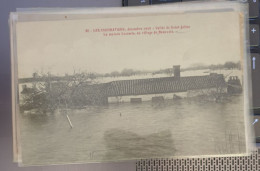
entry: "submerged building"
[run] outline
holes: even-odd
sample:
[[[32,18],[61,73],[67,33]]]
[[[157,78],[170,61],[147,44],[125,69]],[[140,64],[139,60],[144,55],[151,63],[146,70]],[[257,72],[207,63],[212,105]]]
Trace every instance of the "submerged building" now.
[[[86,93],[92,97],[90,98],[97,102],[106,103],[132,102],[153,101],[168,99],[172,99],[186,97],[191,97],[201,95],[208,95],[214,93],[227,93],[227,85],[224,78],[223,74],[211,74],[203,76],[193,76],[181,77],[180,72],[180,66],[173,66],[173,76],[169,77],[153,78],[143,79],[123,80],[113,81],[108,83],[93,85],[87,88],[88,90]]]
[[[223,74],[212,73],[207,75],[197,76],[191,76],[181,77],[180,66],[173,66],[173,76],[168,77],[150,78],[141,79],[121,80],[112,81],[107,83],[93,84],[88,83],[80,84],[80,86],[76,86],[74,90],[70,90],[65,91],[67,86],[66,81],[50,81],[48,88],[52,89],[52,97],[57,96],[65,92],[63,96],[59,96],[58,100],[61,105],[69,102],[71,105],[75,106],[96,105],[101,104],[116,103],[127,102],[138,103],[144,101],[156,101],[154,102],[162,101],[166,99],[179,99],[189,97],[204,96],[208,96],[208,99],[217,101],[220,96],[227,93],[234,94],[242,93],[242,87],[239,79],[235,76],[231,76],[227,82],[226,82]],[[23,85],[23,90],[20,94],[30,94],[32,89]]]

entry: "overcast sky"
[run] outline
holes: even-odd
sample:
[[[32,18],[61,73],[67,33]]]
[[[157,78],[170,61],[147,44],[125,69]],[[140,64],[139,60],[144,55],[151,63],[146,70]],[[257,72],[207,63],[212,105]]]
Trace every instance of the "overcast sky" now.
[[[27,22],[17,24],[17,30],[18,66],[19,78],[30,77],[33,72],[50,72],[54,74],[62,75],[66,73],[72,73],[74,70],[101,73],[106,73],[114,71],[120,71],[125,68],[129,68],[139,70],[155,70],[169,68],[173,65],[181,65],[181,67],[186,67],[194,63],[215,64],[223,63],[227,61],[239,61],[241,55],[240,48],[239,18],[237,13],[212,13],[204,14],[190,14],[159,16],[150,16],[131,18],[117,18],[57,21]],[[179,26],[182,25],[188,25],[191,29],[178,30],[178,33],[170,34],[156,35],[120,36],[104,37],[102,33],[84,32],[87,29],[101,28],[132,27]]]

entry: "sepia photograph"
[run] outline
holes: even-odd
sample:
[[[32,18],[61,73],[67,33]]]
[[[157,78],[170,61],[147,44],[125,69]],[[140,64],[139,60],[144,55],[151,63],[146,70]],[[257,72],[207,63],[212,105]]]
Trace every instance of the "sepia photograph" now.
[[[26,165],[37,165],[132,160],[146,158],[183,157],[216,156],[245,154],[247,150],[245,124],[245,98],[243,68],[243,55],[241,42],[241,30],[239,12],[213,12],[211,13],[192,13],[182,14],[105,18],[78,20],[46,21],[18,22],[16,27],[17,41],[18,84],[19,108],[19,139],[22,163]]]

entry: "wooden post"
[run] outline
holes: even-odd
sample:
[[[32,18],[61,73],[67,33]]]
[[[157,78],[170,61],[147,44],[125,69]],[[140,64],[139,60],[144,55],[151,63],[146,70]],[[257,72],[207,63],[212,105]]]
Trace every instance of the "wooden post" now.
[[[71,128],[73,128],[73,126],[70,119],[68,115],[66,115]]]

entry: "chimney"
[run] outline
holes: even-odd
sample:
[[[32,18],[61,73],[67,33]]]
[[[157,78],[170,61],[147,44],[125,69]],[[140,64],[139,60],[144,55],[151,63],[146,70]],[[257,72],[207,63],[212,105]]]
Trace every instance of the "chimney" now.
[[[22,91],[25,91],[27,89],[27,85],[25,84],[23,85],[22,86]]]
[[[37,78],[38,77],[38,73],[34,72],[33,74],[33,78]]]
[[[173,74],[174,78],[180,78],[180,65],[174,65],[173,68]]]

